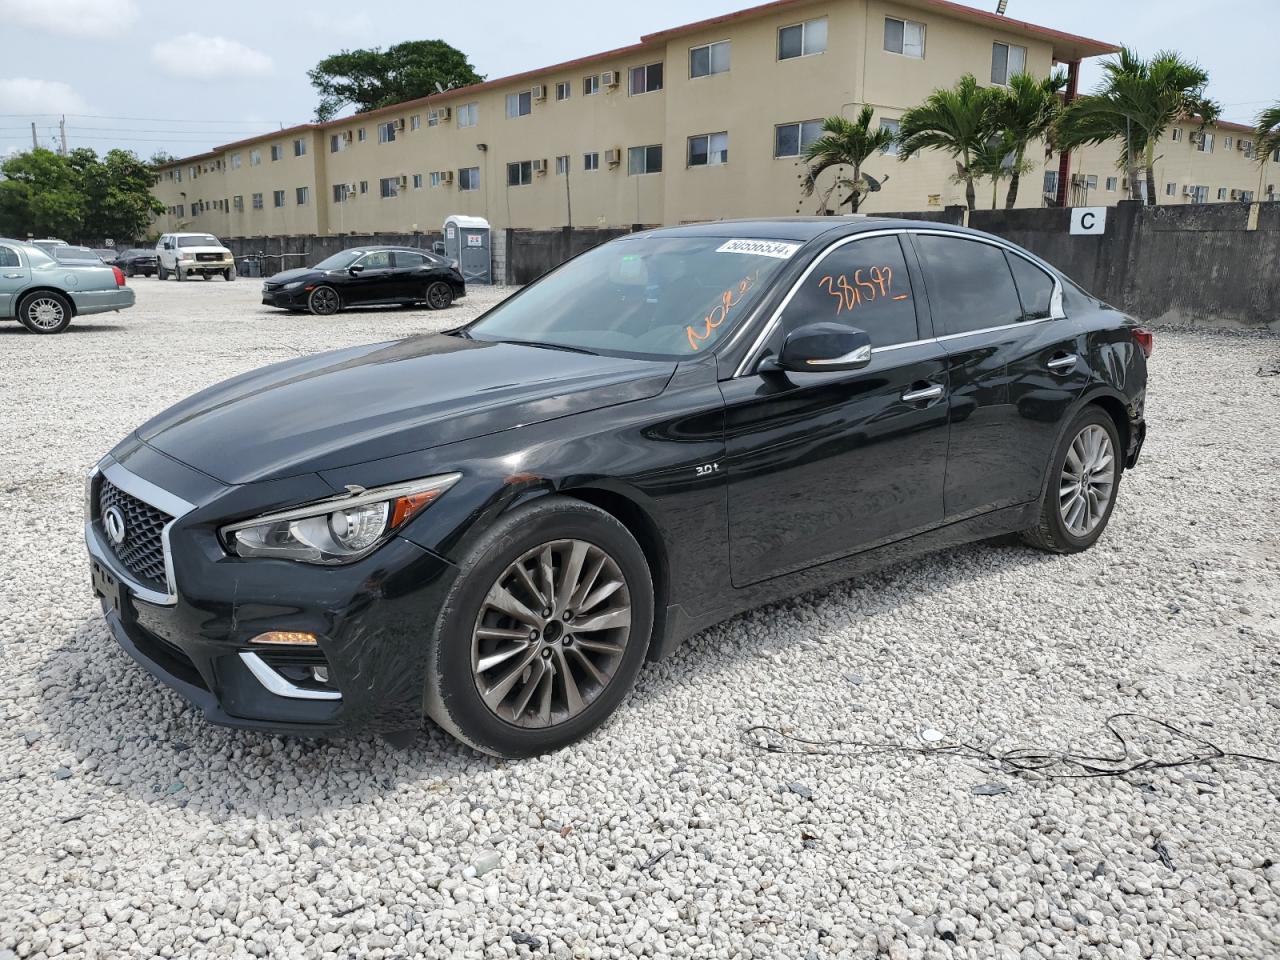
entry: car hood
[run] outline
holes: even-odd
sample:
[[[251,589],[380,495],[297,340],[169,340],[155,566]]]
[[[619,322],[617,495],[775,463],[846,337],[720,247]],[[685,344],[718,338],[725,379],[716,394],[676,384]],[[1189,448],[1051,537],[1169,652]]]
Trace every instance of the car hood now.
[[[521,345],[475,341],[453,336],[431,335],[328,352],[266,367],[213,386],[179,403],[138,428],[139,437],[154,448],[227,484],[239,484],[340,468],[657,395],[674,374],[675,364],[598,356]]]
[[[296,268],[277,273],[267,278],[265,282],[273,284],[282,284],[301,279],[320,272],[312,268]]]

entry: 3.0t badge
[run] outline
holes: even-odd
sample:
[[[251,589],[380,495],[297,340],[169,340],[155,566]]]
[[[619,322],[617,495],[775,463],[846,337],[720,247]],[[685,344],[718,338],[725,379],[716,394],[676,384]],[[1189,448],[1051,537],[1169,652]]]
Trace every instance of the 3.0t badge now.
[[[112,505],[103,512],[102,519],[103,527],[111,543],[116,546],[122,544],[126,535],[126,527],[123,513],[118,506]]]

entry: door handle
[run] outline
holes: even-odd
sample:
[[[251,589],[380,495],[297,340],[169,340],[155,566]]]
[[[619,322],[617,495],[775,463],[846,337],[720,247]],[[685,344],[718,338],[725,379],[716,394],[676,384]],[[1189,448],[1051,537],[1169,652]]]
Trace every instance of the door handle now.
[[[25,275],[21,273],[12,273],[10,274],[5,274],[4,277],[6,279],[22,279]]]
[[[933,400],[941,397],[943,393],[943,386],[939,384],[933,384],[927,387],[916,390],[910,390],[902,394],[901,400],[908,403],[921,402]]]
[[[1056,357],[1048,361],[1047,366],[1051,370],[1058,372],[1067,372],[1074,368],[1079,360],[1078,356],[1073,354],[1070,354]]]

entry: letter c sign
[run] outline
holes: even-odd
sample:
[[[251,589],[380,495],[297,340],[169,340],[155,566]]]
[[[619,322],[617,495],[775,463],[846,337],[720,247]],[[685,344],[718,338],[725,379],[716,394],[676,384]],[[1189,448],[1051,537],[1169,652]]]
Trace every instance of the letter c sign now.
[[[1101,235],[1105,233],[1107,207],[1072,207],[1070,230],[1070,235]]]

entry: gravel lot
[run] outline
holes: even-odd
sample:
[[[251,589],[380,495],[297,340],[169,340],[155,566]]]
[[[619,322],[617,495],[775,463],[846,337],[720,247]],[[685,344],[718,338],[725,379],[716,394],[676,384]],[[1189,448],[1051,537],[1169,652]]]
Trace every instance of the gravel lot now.
[[[1095,780],[1025,779],[974,760],[895,753],[831,757],[762,752],[744,733],[754,723],[786,727],[801,736],[922,744],[925,729],[952,743],[1112,751],[1101,724],[1118,710],[1164,718],[1231,749],[1280,757],[1280,374],[1280,341],[1179,333],[1157,335],[1144,463],[1125,480],[1109,533],[1091,553],[1055,559],[1009,544],[966,547],[745,616],[694,638],[672,660],[649,666],[618,717],[590,741],[557,755],[515,764],[478,757],[432,728],[402,751],[373,738],[328,743],[270,739],[213,728],[136,666],[106,635],[90,590],[80,530],[83,475],[93,461],[142,420],[203,385],[289,355],[445,327],[502,295],[480,292],[443,316],[401,309],[312,319],[260,308],[256,281],[164,283],[138,278],[136,309],[78,323],[55,338],[0,325],[5,416],[0,425],[0,501],[5,519],[0,599],[0,960],[17,957],[743,957],[1274,957],[1280,954],[1280,768],[1239,760]],[[1138,746],[1170,759],[1186,745],[1138,737]]]

